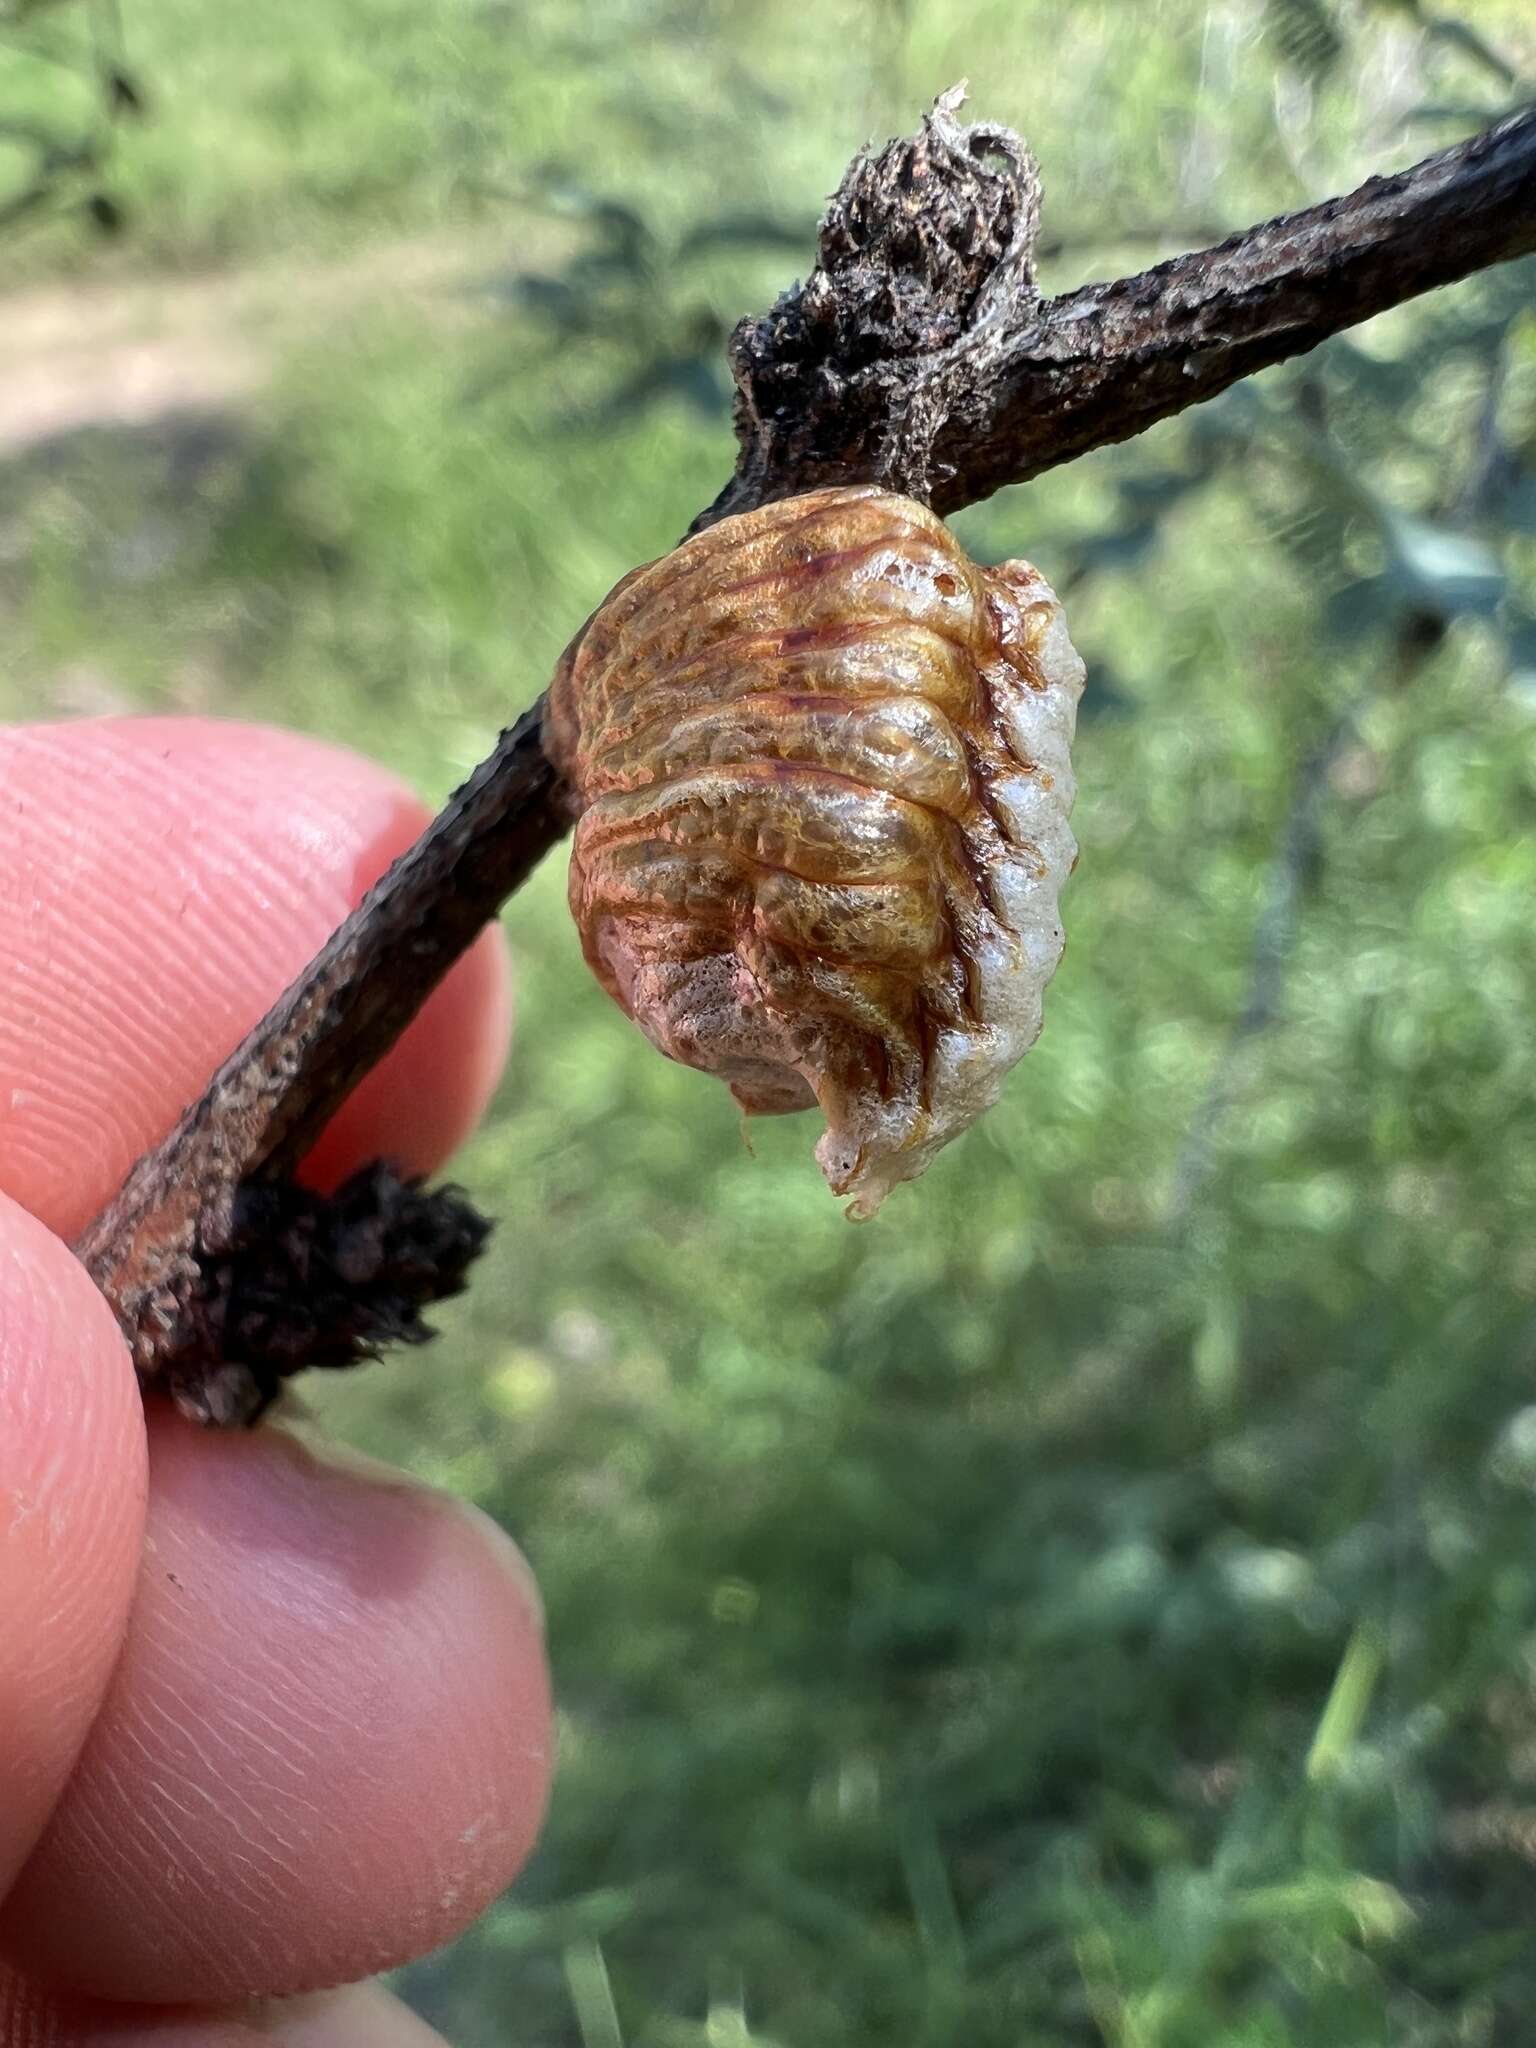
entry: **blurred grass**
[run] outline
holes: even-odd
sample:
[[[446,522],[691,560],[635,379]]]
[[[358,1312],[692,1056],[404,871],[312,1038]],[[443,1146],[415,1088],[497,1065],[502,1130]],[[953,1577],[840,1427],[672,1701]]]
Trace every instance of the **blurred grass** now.
[[[1492,530],[1511,596],[1457,622],[1411,680],[1363,594],[1391,531],[1334,504],[1295,428],[1325,401],[1331,460],[1396,506],[1429,517],[1477,439],[1484,330],[1500,337],[1511,443],[1536,433],[1536,321],[1513,273],[1384,320],[1328,370],[1265,379],[1262,405],[1211,410],[969,512],[958,524],[979,556],[1025,552],[1074,585],[1073,626],[1095,677],[1079,751],[1081,860],[1045,1033],[996,1112],[869,1227],[849,1228],[817,1179],[806,1118],[742,1127],[723,1089],[660,1061],[588,981],[568,926],[559,858],[509,908],[522,1020],[510,1075],[457,1173],[502,1220],[483,1271],[434,1350],[312,1391],[339,1430],[483,1501],[521,1537],[544,1578],[563,1711],[561,1784],[539,1862],[474,1936],[406,1976],[410,1993],[463,2043],[696,2048],[1105,2043],[1114,2048],[1450,2047],[1515,2038],[1536,1984],[1528,1911],[1536,1820],[1536,1577],[1532,1493],[1536,721],[1499,638],[1510,604],[1533,601],[1530,531]],[[62,291],[88,320],[150,282],[127,337],[185,365],[185,405],[130,425],[92,417],[89,365],[71,362],[81,421],[5,457],[0,532],[5,716],[144,706],[267,718],[364,746],[440,798],[540,686],[571,630],[622,572],[668,547],[729,468],[729,425],[689,351],[806,267],[815,211],[850,151],[968,72],[979,113],[1022,126],[1044,161],[1055,284],[1177,247],[1408,160],[1460,129],[1417,105],[1498,97],[1486,68],[1396,8],[1346,14],[1332,58],[1284,8],[897,0],[825,6],[311,1],[246,16],[181,0],[130,0],[126,49],[152,104],[110,165],[128,232],[104,247],[71,215],[5,244],[15,315]],[[1236,1044],[1208,1159],[1180,1208],[1180,1165],[1251,989],[1253,942],[1303,762],[1347,710],[1274,1022]],[[689,229],[751,217],[805,228],[804,254],[745,238],[672,262]],[[609,233],[639,251],[565,296],[529,292]],[[0,52],[0,83],[59,115],[62,73]],[[1486,4],[1462,16],[1536,66],[1524,7]],[[196,395],[237,343],[260,355],[238,403]],[[1160,516],[1111,563],[1101,547],[1139,491]]]
[[[1400,124],[1421,71],[1415,0],[1384,4],[1366,61],[1327,78],[1292,73],[1296,89],[1333,102],[1299,147],[1301,121],[1274,122],[1275,59],[1300,43],[1321,0],[1198,6],[1191,0],[1032,0],[1024,11],[1004,0],[824,0],[810,29],[784,0],[611,0],[575,10],[556,0],[266,0],[259,19],[194,0],[123,0],[120,33],[112,0],[71,0],[0,36],[8,119],[48,119],[63,132],[88,126],[93,61],[110,57],[140,86],[150,118],[128,126],[109,181],[133,229],[121,265],[193,269],[270,252],[293,258],[329,255],[371,236],[438,230],[499,216],[535,174],[561,168],[667,225],[693,222],[727,195],[810,218],[856,144],[911,123],[913,109],[962,76],[1024,131],[1053,174],[1052,231],[1177,224],[1178,208],[1214,201],[1232,226],[1312,195],[1352,163],[1411,158],[1414,136]],[[6,249],[10,274],[100,262],[86,230],[75,237],[33,234]],[[1530,36],[1525,0],[1478,0],[1459,15],[1519,52]],[[1442,99],[1470,99],[1488,80],[1462,53],[1435,57]]]

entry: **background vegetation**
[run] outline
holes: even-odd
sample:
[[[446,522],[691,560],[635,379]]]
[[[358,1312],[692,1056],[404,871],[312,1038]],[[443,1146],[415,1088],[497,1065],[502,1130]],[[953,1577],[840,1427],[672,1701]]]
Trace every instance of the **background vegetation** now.
[[[482,1927],[403,1986],[465,2048],[1462,2048],[1520,2038],[1536,1988],[1536,493],[1536,296],[1529,264],[1408,308],[1202,411],[964,515],[974,553],[1029,553],[1066,590],[1089,669],[1069,947],[1041,1040],[995,1114],[869,1227],[851,1229],[818,1182],[804,1118],[742,1128],[722,1088],[659,1061],[584,975],[554,860],[508,912],[522,1012],[512,1072],[459,1172],[503,1225],[439,1347],[317,1391],[336,1428],[483,1502],[519,1535],[544,1580],[563,1715],[561,1783],[539,1860]],[[807,264],[816,209],[854,145],[901,129],[957,75],[1044,160],[1051,286],[1141,263],[1410,160],[1517,100],[1536,63],[1525,0],[1375,6],[1247,0],[752,0],[266,0],[258,15],[190,0],[66,6],[0,4],[0,275],[0,713],[36,717],[136,706],[268,718],[366,746],[439,798],[540,686],[568,633],[623,570],[667,548],[730,465],[719,338]]]

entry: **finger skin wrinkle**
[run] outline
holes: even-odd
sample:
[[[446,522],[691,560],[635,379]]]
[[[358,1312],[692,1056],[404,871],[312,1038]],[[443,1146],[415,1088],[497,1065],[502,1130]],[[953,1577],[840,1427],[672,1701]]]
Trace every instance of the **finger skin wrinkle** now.
[[[549,1701],[539,1619],[523,1563],[483,1518],[392,1473],[327,1463],[279,1429],[212,1438],[155,1409],[151,1533],[127,1644],[76,1774],[0,1923],[0,1943],[35,1972],[99,1998],[221,2000],[313,1990],[389,1968],[448,1940],[504,1887],[532,1844],[548,1787]],[[70,1930],[96,1930],[85,1945]]]

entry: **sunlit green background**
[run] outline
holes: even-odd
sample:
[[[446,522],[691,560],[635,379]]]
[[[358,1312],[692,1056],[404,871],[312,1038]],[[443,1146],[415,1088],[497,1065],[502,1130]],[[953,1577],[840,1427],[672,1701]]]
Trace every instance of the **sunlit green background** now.
[[[554,858],[506,914],[519,985],[519,1042],[491,1118],[456,1170],[502,1226],[437,1347],[311,1391],[339,1431],[481,1501],[520,1537],[543,1578],[562,1710],[560,1785],[539,1859],[473,1935],[404,1975],[403,1991],[465,2048],[1465,2048],[1526,2039],[1536,1977],[1536,294],[1529,264],[1438,295],[1181,420],[963,516],[976,555],[1030,554],[1065,591],[1092,677],[1079,745],[1081,857],[1045,1033],[994,1114],[868,1227],[850,1227],[814,1172],[808,1118],[743,1128],[723,1088],[660,1061],[585,976]],[[1022,128],[1044,163],[1048,286],[1135,267],[1412,160],[1517,102],[1536,70],[1528,0],[1429,6],[1033,0],[501,0],[124,0],[122,4],[0,5],[0,207],[36,192],[0,235],[0,712],[26,717],[145,707],[268,718],[365,747],[439,799],[541,686],[564,640],[620,573],[669,546],[730,468],[721,336],[809,264],[816,211],[850,153],[968,75],[978,113]],[[119,64],[145,111],[103,128],[101,64]]]

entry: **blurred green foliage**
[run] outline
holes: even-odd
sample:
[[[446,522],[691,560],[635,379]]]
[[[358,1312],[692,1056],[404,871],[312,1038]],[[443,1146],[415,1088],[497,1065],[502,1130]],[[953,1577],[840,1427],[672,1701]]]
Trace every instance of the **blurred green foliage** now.
[[[1469,2048],[1518,2038],[1536,1992],[1536,921],[1536,297],[1526,264],[1401,311],[1152,434],[964,515],[976,554],[1029,553],[1066,591],[1092,678],[1079,749],[1081,862],[1044,1035],[993,1115],[870,1225],[851,1229],[818,1182],[806,1118],[742,1127],[722,1088],[660,1061],[585,976],[552,860],[506,916],[521,983],[519,1044],[492,1117],[456,1169],[502,1226],[437,1349],[316,1390],[337,1428],[488,1505],[524,1542],[544,1580],[562,1713],[560,1785],[538,1861],[476,1932],[404,1986],[466,2048],[1215,2048]],[[1099,0],[833,0],[813,15],[778,1],[268,1],[260,26],[195,0],[132,0],[125,50],[153,111],[111,161],[128,235],[104,250],[68,209],[3,248],[36,292],[207,291],[186,380],[254,333],[273,371],[245,401],[12,442],[0,505],[8,715],[135,705],[271,718],[367,747],[440,797],[542,683],[561,644],[620,573],[669,546],[729,467],[719,337],[808,263],[814,214],[850,151],[968,73],[982,113],[1024,128],[1045,165],[1050,287],[1138,264],[1406,161],[1516,100],[1536,61],[1525,7]],[[40,60],[0,53],[0,92],[62,93]]]

